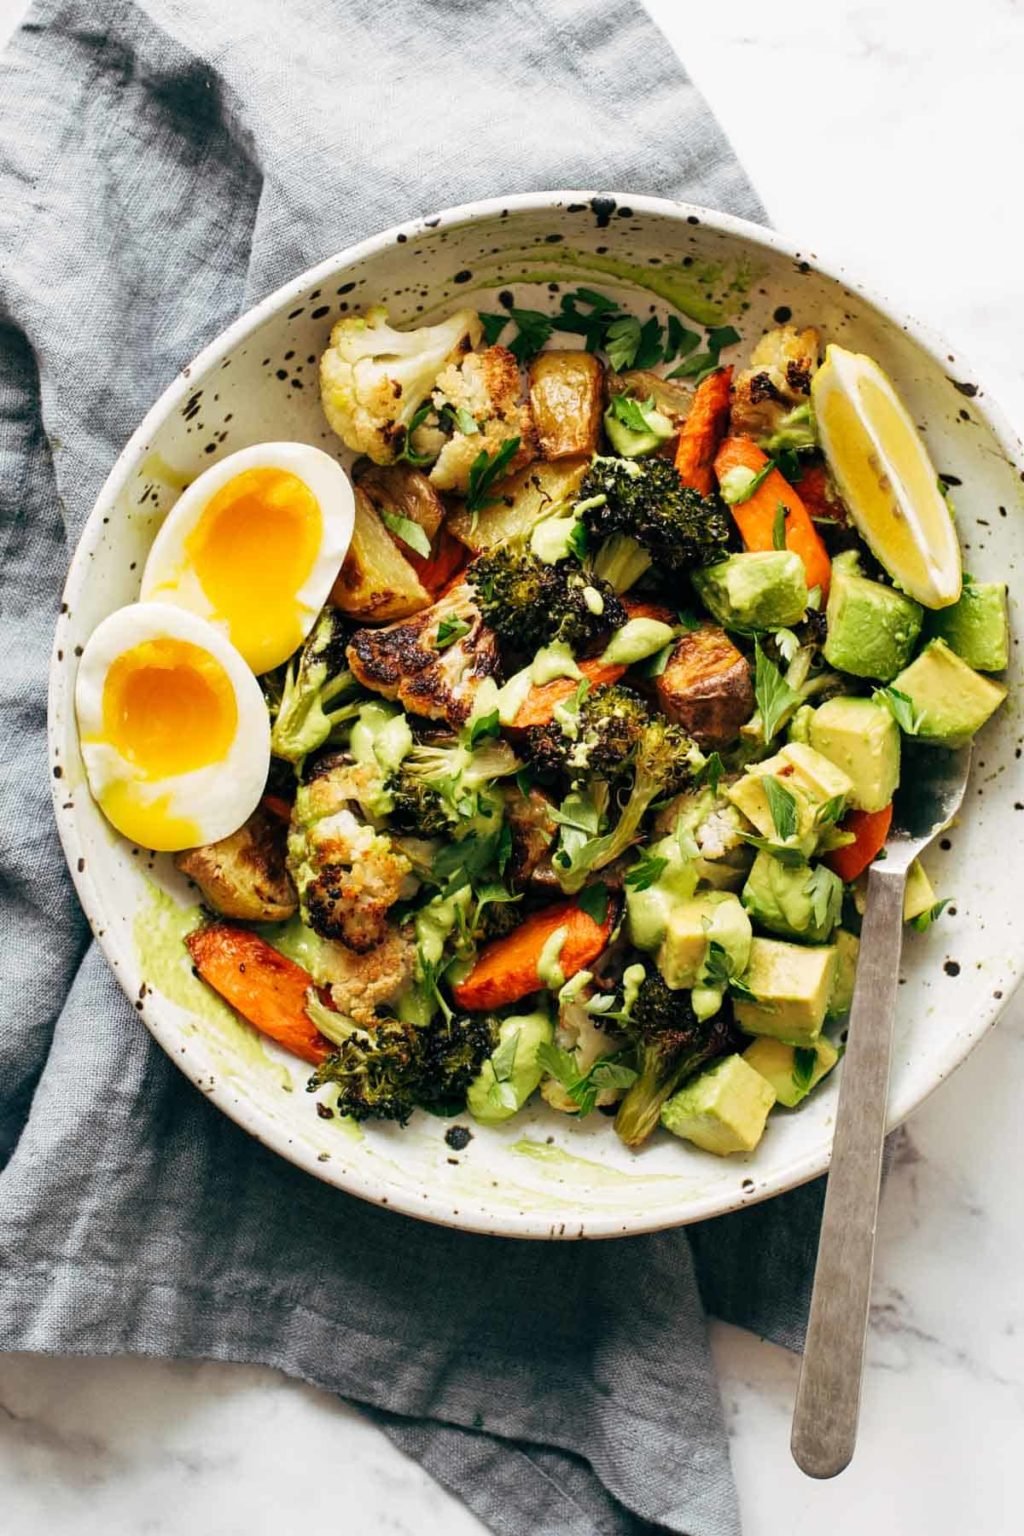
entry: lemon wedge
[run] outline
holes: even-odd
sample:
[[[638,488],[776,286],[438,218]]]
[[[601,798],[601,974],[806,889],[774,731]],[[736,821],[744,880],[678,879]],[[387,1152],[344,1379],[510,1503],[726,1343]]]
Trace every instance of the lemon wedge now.
[[[824,363],[812,381],[811,396],[819,440],[834,479],[858,529],[880,563],[902,590],[927,608],[938,609],[956,603],[961,591],[961,556],[955,527],[926,447],[890,379],[872,358],[829,344]]]

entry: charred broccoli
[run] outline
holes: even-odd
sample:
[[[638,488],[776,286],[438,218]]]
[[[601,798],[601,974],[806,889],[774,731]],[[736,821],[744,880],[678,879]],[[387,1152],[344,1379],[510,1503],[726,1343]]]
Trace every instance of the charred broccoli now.
[[[585,526],[597,539],[619,534],[634,540],[659,566],[674,572],[720,560],[728,545],[731,525],[727,512],[718,501],[682,484],[672,462],[658,458],[635,460],[597,456],[583,478],[578,492]],[[604,572],[613,583],[617,570]]]
[[[363,699],[345,702],[346,696],[358,689],[358,682],[347,666],[345,651],[350,632],[340,612],[332,607],[324,608],[297,658],[288,663],[271,733],[271,752],[275,756],[295,763],[324,744],[335,725],[356,715]]]
[[[462,1106],[466,1090],[493,1049],[497,1038],[497,1024],[485,1013],[447,1020],[441,1017],[426,1025],[409,1024],[392,1017],[382,1017],[365,1030],[343,1015],[325,1007],[312,995],[306,1004],[310,1018],[338,1049],[315,1070],[306,1087],[311,1093],[330,1083],[337,1088],[336,1110],[359,1121],[371,1118],[395,1120],[404,1125],[417,1105],[445,1112]]]
[[[627,1146],[636,1147],[643,1143],[658,1125],[661,1107],[686,1078],[698,1071],[708,1061],[734,1047],[733,1024],[721,1014],[701,1022],[697,1020],[688,991],[670,989],[656,970],[645,977],[622,1025],[635,1043],[637,1076],[622,1100],[615,1119],[615,1131]]]
[[[560,845],[553,862],[560,885],[568,894],[579,891],[592,871],[603,868],[622,855],[636,838],[644,816],[655,801],[678,792],[693,780],[703,761],[701,754],[683,730],[659,715],[649,719],[639,734],[629,762],[632,769],[632,779],[619,819],[613,828],[602,835],[593,835],[585,821],[586,808],[574,804],[567,813],[565,801],[560,812],[561,830]]]
[[[648,707],[640,695],[621,685],[602,686],[584,695],[577,710],[562,708],[548,724],[529,728],[527,735],[527,751],[533,765],[542,772],[564,773],[576,777],[586,774],[611,779],[628,772],[632,754],[650,719]]]
[[[467,578],[474,590],[486,623],[506,646],[528,655],[557,639],[581,650],[591,646],[610,629],[622,627],[628,617],[611,584],[585,571],[571,558],[549,564],[536,557],[522,542],[501,545],[480,555],[469,569]]]
[[[459,824],[487,812],[493,797],[488,791],[495,780],[515,773],[521,765],[510,745],[503,740],[490,740],[473,749],[456,743],[438,746],[413,746],[388,784],[393,803],[392,820],[402,827],[428,837],[450,834]]]

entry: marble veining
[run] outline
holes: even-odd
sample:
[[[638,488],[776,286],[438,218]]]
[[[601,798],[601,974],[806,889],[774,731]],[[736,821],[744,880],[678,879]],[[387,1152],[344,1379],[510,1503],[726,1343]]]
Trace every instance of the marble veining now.
[[[647,0],[726,127],[777,225],[798,236],[812,232],[823,253],[845,261],[891,300],[932,321],[969,354],[1013,420],[1024,421],[1024,387],[1017,352],[1024,303],[1023,214],[1006,164],[1024,138],[1024,7],[1016,0],[976,0],[971,9],[921,0],[886,7],[850,0],[767,9],[753,0],[703,7]],[[1024,1408],[1024,1115],[1024,998],[1011,1003],[1001,1024],[900,1133],[883,1203],[860,1448],[852,1467],[833,1484],[813,1484],[798,1473],[787,1452],[798,1360],[787,1352],[723,1324],[711,1329],[747,1536],[864,1536],[1019,1536]],[[0,1356],[0,1525],[6,1536],[193,1536],[279,1536],[318,1521],[369,1536],[476,1536],[482,1525],[346,1405],[266,1369],[150,1360],[70,1360]],[[0,39],[24,8],[23,0],[0,0]],[[344,1505],[334,1474],[318,1481],[306,1468],[344,1468]]]

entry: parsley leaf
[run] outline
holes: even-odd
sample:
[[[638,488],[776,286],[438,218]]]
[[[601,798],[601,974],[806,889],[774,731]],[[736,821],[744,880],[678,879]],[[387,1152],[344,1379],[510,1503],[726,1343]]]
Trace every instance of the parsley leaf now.
[[[609,893],[607,885],[601,881],[582,888],[576,897],[577,905],[597,924],[602,927],[607,917],[609,899]]]
[[[676,645],[676,641],[674,638],[640,665],[641,675],[648,679],[655,679],[663,674]]]
[[[800,702],[800,696],[784,679],[779,669],[765,654],[759,641],[755,641],[755,698],[761,715],[765,744],[770,743],[778,732],[788,715]]]
[[[493,500],[488,494],[505,473],[509,464],[519,450],[521,438],[516,436],[506,440],[494,454],[490,456],[484,449],[474,459],[469,472],[469,487],[465,501],[466,509],[474,513],[491,504]]]
[[[786,547],[786,522],[788,515],[788,509],[783,502],[779,502],[776,507],[773,522],[772,544],[775,551],[784,551]]]
[[[912,700],[902,691],[891,686],[874,690],[872,697],[873,701],[887,708],[902,731],[908,735],[917,735],[921,724],[921,714],[915,710]]]
[[[546,345],[554,329],[554,321],[552,317],[537,310],[512,308],[508,313],[517,326],[517,335],[509,344],[509,349],[520,363],[527,363]]]
[[[740,333],[731,325],[710,328],[707,333],[707,343],[709,351],[717,354],[725,348],[739,343],[741,339]]]
[[[623,1053],[616,1053],[599,1058],[582,1077],[571,1054],[546,1041],[538,1049],[537,1062],[551,1076],[555,1078],[571,1100],[576,1104],[581,1116],[589,1114],[595,1107],[598,1096],[605,1089],[627,1088],[635,1081],[637,1073],[622,1060]]]
[[[667,327],[667,338],[664,345],[663,361],[667,363],[674,361],[676,357],[685,357],[698,346],[700,339],[699,333],[685,328],[675,314],[668,316]]]
[[[794,1049],[792,1072],[792,1079],[794,1086],[801,1095],[805,1094],[810,1088],[813,1075],[817,1062],[817,1049],[798,1047]]]
[[[614,371],[620,372],[633,366],[641,343],[641,323],[636,317],[629,315],[620,315],[607,326],[603,339],[609,362]]]
[[[817,928],[831,931],[840,919],[843,893],[841,880],[824,866],[820,865],[812,870],[804,886],[805,893],[809,898],[813,920]]]
[[[702,968],[700,981],[702,985],[724,989],[728,986],[731,979],[731,963],[727,950],[719,941],[709,940],[707,952]]]
[[[690,356],[667,375],[667,379],[686,378],[695,377],[698,383],[702,375],[718,369],[718,360],[716,355],[705,351]]]
[[[479,318],[481,322],[483,331],[483,341],[487,347],[495,345],[508,322],[509,315],[500,313],[489,313],[479,312]]]
[[[519,1105],[518,1097],[511,1082],[520,1038],[520,1030],[514,1030],[497,1048],[488,1059],[492,1070],[494,1081],[489,1087],[487,1097],[491,1102],[504,1108],[517,1109]]]
[[[429,453],[423,454],[416,452],[412,444],[413,435],[432,413],[434,408],[431,401],[427,401],[417,409],[410,421],[401,447],[396,456],[399,461],[405,461],[416,467],[421,467],[432,462],[433,455]]]
[[[490,712],[474,719],[469,726],[469,746],[473,748],[481,739],[498,735],[500,728],[499,710],[496,708]]]
[[[713,793],[717,794],[719,785],[725,766],[720,754],[716,751],[712,751],[708,756],[697,777],[697,782],[711,787]]]
[[[614,419],[620,422],[630,430],[639,433],[645,433],[650,430],[649,413],[655,410],[653,396],[642,402],[626,394],[612,395],[609,405],[609,409]]]
[[[768,853],[786,867],[801,867],[807,863],[806,856],[799,847],[782,844],[760,836],[740,832],[740,836],[748,845]]]
[[[457,430],[464,435],[474,435],[479,433],[480,429],[476,420],[468,410],[464,407],[445,402],[439,410],[439,421],[442,426],[452,430]]]
[[[937,902],[930,908],[911,919],[911,926],[918,932],[925,932],[940,915],[949,903],[950,898],[944,898]]]
[[[722,498],[729,506],[737,506],[745,503],[751,498],[775,467],[774,463],[770,458],[761,469],[755,472],[744,466],[738,465],[724,474],[720,487]]]
[[[443,618],[438,625],[434,646],[435,650],[443,651],[456,641],[470,632],[471,626],[467,621],[459,617]]]
[[[796,798],[778,779],[770,775],[763,775],[762,780],[769,810],[777,835],[784,843],[794,836],[797,830],[798,819]]]
[[[662,340],[663,328],[656,316],[651,316],[642,326],[633,366],[639,369],[649,369],[662,360]]]
[[[430,542],[423,528],[411,519],[387,509],[381,509],[379,515],[386,528],[411,549],[425,559],[430,557],[431,549]]]
[[[735,976],[730,979],[729,988],[731,995],[742,1001],[756,1002],[760,1000],[746,982]]]
[[[683,633],[687,633],[697,629],[701,626],[702,620],[699,616],[687,609],[679,609],[677,612],[677,619],[678,625]]]
[[[649,853],[644,855],[630,868],[625,877],[625,885],[638,892],[647,890],[659,880],[670,862],[666,857]]]
[[[815,826],[823,827],[835,824],[842,818],[846,807],[846,796],[841,794],[830,798],[818,806],[815,815]]]

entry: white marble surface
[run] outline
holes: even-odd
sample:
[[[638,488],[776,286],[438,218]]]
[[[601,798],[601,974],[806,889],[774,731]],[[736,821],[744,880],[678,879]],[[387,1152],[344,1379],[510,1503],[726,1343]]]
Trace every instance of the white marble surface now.
[[[770,8],[755,0],[698,6],[690,0],[648,0],[730,134],[776,222],[820,253],[840,256],[884,293],[947,333],[975,361],[1012,417],[1024,421],[1024,386],[1017,355],[1024,309],[1024,210],[1017,167],[1024,136],[1024,7],[1019,0],[902,0],[898,6],[842,0],[796,0]],[[1024,1289],[1024,1115],[1024,997],[1011,1005],[1001,1025],[910,1123],[884,1197],[861,1443],[853,1467],[833,1484],[814,1485],[799,1474],[788,1457],[789,1422],[798,1361],[782,1350],[720,1325],[713,1334],[747,1536],[1009,1536],[1024,1530]],[[360,1536],[467,1536],[484,1528],[344,1405],[270,1372],[251,1368],[125,1360],[93,1362],[0,1357],[0,1527],[7,1536],[142,1536],[257,1536],[302,1530],[318,1518]],[[344,1467],[342,1508],[335,1483],[318,1487],[300,1468],[316,1462]],[[0,0],[0,38],[23,8],[22,0]]]

